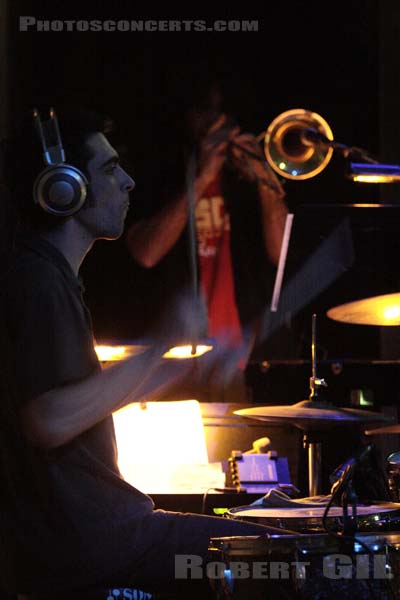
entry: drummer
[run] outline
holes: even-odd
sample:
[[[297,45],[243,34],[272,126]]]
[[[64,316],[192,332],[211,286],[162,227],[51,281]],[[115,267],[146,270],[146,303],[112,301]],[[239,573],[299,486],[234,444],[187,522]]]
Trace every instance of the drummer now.
[[[3,583],[13,593],[37,593],[70,597],[69,590],[86,590],[94,586],[141,587],[148,591],[206,587],[206,581],[176,581],[173,567],[179,555],[195,555],[205,561],[210,536],[265,535],[271,530],[259,525],[212,517],[155,510],[152,498],[124,482],[118,469],[111,413],[129,403],[147,399],[179,382],[191,368],[191,362],[178,363],[161,360],[169,336],[155,342],[148,350],[102,371],[95,353],[90,314],[83,300],[83,287],[78,275],[81,264],[97,239],[117,239],[122,233],[126,214],[135,183],[119,162],[119,155],[108,139],[109,119],[84,111],[61,114],[60,125],[67,162],[65,172],[50,171],[55,187],[43,185],[49,173],[41,160],[47,145],[61,147],[54,118],[35,116],[35,128],[30,114],[3,144],[5,173],[10,194],[10,219],[1,237],[3,242],[11,232],[11,242],[4,255],[0,301],[2,365],[1,383],[1,443],[2,511],[2,538],[11,566]],[[41,119],[43,132],[52,131],[51,140],[39,136]],[[214,149],[207,154],[209,160],[219,161]]]

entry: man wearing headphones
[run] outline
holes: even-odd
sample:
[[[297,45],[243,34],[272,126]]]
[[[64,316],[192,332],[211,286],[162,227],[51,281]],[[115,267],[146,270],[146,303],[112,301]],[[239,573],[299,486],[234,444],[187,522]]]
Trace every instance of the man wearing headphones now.
[[[121,236],[134,182],[121,166],[117,152],[106,137],[105,120],[90,113],[76,113],[59,117],[63,144],[54,112],[43,122],[38,113],[31,119],[3,144],[3,165],[10,194],[7,233],[12,242],[6,250],[0,297],[4,378],[1,382],[2,510],[1,536],[14,573],[3,583],[12,591],[38,594],[34,598],[72,597],[70,593],[95,586],[114,587],[140,586],[151,591],[174,589],[189,582],[175,580],[174,569],[176,556],[190,554],[206,559],[209,537],[228,535],[254,535],[268,532],[263,526],[213,517],[156,511],[151,498],[123,481],[118,470],[112,412],[133,401],[151,398],[157,391],[166,390],[187,373],[188,366],[162,360],[165,344],[157,341],[148,350],[102,371],[95,353],[90,314],[84,303],[79,268],[96,239],[114,239]]]

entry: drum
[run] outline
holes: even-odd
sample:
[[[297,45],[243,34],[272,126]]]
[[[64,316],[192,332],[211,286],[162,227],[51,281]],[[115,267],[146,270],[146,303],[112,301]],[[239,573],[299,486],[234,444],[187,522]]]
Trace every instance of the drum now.
[[[400,502],[400,452],[396,452],[389,455],[386,460],[387,462],[386,466],[387,472],[388,482],[390,493],[391,499],[395,502]]]
[[[216,600],[246,600],[289,599],[308,600],[312,599],[337,600],[357,598],[387,600],[400,599],[400,533],[379,533],[374,535],[360,534],[350,543],[329,534],[260,537],[250,536],[215,538],[210,539],[209,552],[211,561],[207,566],[207,576]]]
[[[324,533],[323,518],[325,507],[305,508],[292,507],[274,508],[255,506],[238,506],[227,511],[227,518],[243,520],[293,531],[305,534],[310,533]],[[400,531],[400,503],[383,502],[373,505],[363,505],[357,506],[357,531],[364,532],[395,531]],[[333,531],[343,531],[343,507],[331,506],[326,523],[329,529]]]

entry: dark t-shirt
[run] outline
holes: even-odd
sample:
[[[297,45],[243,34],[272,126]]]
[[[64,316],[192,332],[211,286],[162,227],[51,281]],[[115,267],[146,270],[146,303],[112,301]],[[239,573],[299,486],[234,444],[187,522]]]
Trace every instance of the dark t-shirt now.
[[[41,490],[41,505],[28,487],[23,493],[24,516],[15,523],[15,538],[20,572],[17,576],[20,589],[36,589],[38,580],[44,586],[65,587],[65,580],[70,586],[102,580],[111,582],[113,574],[129,563],[137,523],[141,516],[154,510],[152,500],[125,482],[119,475],[113,422],[111,415],[64,446],[53,449],[32,448],[31,459],[37,483]],[[6,317],[6,336],[17,400],[20,404],[51,389],[80,380],[100,370],[95,350],[90,315],[83,301],[81,284],[61,253],[45,240],[33,236],[20,242],[3,284],[2,308]]]

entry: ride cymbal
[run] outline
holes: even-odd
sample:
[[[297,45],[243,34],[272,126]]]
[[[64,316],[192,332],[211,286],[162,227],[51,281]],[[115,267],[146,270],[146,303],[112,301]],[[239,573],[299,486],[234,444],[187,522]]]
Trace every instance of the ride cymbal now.
[[[343,304],[327,310],[327,316],[332,319],[344,323],[366,325],[389,326],[400,325],[400,293],[392,293],[363,299]]]

